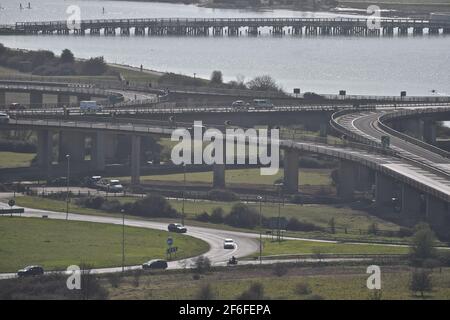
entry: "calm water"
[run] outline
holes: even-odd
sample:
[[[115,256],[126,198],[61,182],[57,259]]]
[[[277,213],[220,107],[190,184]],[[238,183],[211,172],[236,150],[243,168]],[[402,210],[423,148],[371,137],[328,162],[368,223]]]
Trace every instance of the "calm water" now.
[[[235,80],[239,75],[249,79],[257,75],[270,74],[288,91],[297,86],[303,91],[312,91],[324,93],[334,93],[345,88],[349,94],[398,94],[402,90],[407,90],[409,95],[430,95],[432,88],[441,94],[450,94],[450,36],[427,37],[387,38],[328,38],[314,37],[292,38],[288,36],[276,39],[268,35],[256,38],[240,38],[144,37],[36,36],[0,36],[0,42],[11,47],[31,49],[48,49],[58,53],[65,48],[71,49],[77,56],[85,58],[103,55],[107,61],[145,67],[151,69],[208,77],[213,70],[222,70],[225,80]],[[313,16],[328,17],[335,15],[326,13],[293,12],[282,10],[267,11],[263,12],[199,8],[189,5],[111,1],[79,1],[49,0],[31,1],[32,9],[19,10],[19,3],[26,5],[29,1],[1,0],[0,24],[34,20],[64,20],[67,16],[64,12],[69,5],[75,4],[80,6],[83,19],[98,18],[201,17],[287,17]],[[101,14],[104,6],[107,13]]]

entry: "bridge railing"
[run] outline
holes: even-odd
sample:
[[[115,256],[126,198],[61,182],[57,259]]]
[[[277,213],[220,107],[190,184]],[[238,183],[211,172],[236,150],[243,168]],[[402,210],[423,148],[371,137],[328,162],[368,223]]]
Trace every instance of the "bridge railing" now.
[[[435,146],[400,132],[392,128],[384,123],[384,122],[400,118],[407,116],[418,115],[426,115],[438,113],[443,112],[450,112],[450,107],[448,108],[433,108],[429,109],[409,110],[404,110],[396,112],[384,114],[378,118],[378,124],[382,130],[400,139],[404,140],[421,147],[429,151],[440,155],[446,158],[450,158],[450,152],[448,152]]]

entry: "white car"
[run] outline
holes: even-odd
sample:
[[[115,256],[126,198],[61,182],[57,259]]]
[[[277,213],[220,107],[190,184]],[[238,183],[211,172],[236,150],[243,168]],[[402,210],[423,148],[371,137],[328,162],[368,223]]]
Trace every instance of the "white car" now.
[[[123,187],[119,180],[110,180],[108,185],[107,185],[109,193],[110,192],[116,193],[119,192],[123,192]]]
[[[9,115],[5,113],[0,113],[0,123],[8,123],[10,119]]]
[[[236,245],[236,244],[233,239],[225,239],[224,242],[224,249],[235,249]]]

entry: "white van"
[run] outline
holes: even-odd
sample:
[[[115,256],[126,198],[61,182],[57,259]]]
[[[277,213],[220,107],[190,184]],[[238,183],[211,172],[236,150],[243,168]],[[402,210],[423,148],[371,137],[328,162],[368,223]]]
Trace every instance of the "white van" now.
[[[84,113],[93,113],[102,111],[102,107],[98,105],[96,101],[80,101],[80,111]]]
[[[252,107],[257,108],[273,108],[274,106],[270,100],[264,99],[254,99],[252,102]]]
[[[0,123],[8,123],[10,119],[9,115],[5,113],[0,113]]]

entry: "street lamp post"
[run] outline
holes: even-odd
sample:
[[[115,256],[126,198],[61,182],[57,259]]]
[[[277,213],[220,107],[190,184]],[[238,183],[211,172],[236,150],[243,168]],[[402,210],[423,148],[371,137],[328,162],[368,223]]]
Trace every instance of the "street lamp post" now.
[[[123,209],[121,210],[122,216],[122,272],[126,271],[125,270],[125,214]]]
[[[187,164],[183,163],[183,180],[184,180],[183,184],[183,188],[182,209],[182,219],[181,224],[184,225],[185,219],[185,201],[186,183],[186,165]]]
[[[259,225],[260,223],[259,248],[259,260],[261,265],[262,263],[262,198],[263,197],[259,196],[257,198],[259,201],[259,207],[260,221]]]
[[[68,154],[66,155],[67,163],[67,181],[66,198],[66,220],[68,220],[69,212],[69,200],[70,195],[69,194],[70,176],[70,155]]]
[[[280,242],[281,242],[281,202],[281,197],[282,189],[284,184],[282,183],[277,183],[276,185],[278,189],[278,210],[277,229],[277,241]]]

